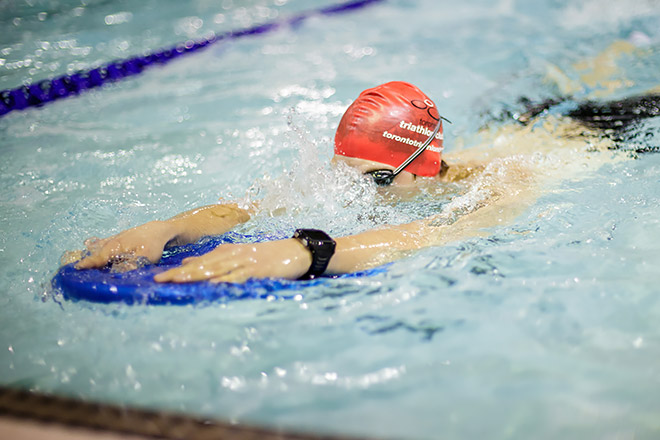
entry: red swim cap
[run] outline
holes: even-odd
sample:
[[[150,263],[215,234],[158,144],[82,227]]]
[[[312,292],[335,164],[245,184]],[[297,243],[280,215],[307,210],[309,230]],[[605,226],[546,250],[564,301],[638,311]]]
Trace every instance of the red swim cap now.
[[[338,126],[335,137],[335,154],[350,157],[370,160],[397,167],[405,161],[432,134],[440,119],[436,106],[421,90],[409,83],[396,81],[383,84],[363,91],[345,112]],[[434,176],[440,171],[443,146],[443,131],[441,127],[434,140],[421,155],[410,164],[405,170],[420,176]]]

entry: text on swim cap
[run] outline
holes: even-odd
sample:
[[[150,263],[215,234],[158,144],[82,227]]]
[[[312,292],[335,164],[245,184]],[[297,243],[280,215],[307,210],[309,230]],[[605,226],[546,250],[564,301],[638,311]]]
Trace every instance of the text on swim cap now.
[[[433,130],[427,128],[421,125],[415,125],[410,122],[400,121],[400,127],[416,133],[421,133],[428,137],[433,134]],[[443,139],[443,135],[440,131],[436,135],[436,139],[441,140]]]
[[[421,146],[424,142],[414,140],[409,138],[396,135],[387,131],[384,131],[382,136],[388,139],[390,139],[409,145],[413,146],[417,148]],[[426,149],[438,153],[442,152],[443,148],[442,147],[438,147],[434,145],[429,145]]]
[[[387,131],[384,131],[382,136],[389,139],[419,148],[424,142],[411,139],[407,137],[396,135]],[[420,125],[415,125],[409,122],[401,121],[399,126],[413,132],[423,134],[426,136],[432,136],[433,131]],[[439,153],[443,150],[442,146],[438,147],[432,144],[427,147],[428,150]],[[439,132],[435,137],[439,140],[443,140],[443,134]]]

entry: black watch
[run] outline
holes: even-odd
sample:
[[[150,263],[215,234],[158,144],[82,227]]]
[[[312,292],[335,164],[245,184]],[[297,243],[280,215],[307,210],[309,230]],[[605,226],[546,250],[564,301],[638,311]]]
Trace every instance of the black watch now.
[[[312,262],[307,272],[298,279],[313,279],[323,274],[328,266],[329,262],[335,251],[336,243],[330,236],[321,230],[311,229],[299,229],[294,232],[293,238],[300,240],[303,245],[312,253]]]

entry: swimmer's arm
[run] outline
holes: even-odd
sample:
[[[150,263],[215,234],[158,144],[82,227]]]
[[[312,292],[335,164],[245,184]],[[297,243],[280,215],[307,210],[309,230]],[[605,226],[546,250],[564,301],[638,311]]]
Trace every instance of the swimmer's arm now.
[[[225,244],[202,256],[185,259],[180,266],[154,276],[156,282],[189,282],[207,280],[214,282],[242,282],[250,278],[263,278],[272,277],[296,279],[303,275],[309,268],[312,261],[310,251],[296,239],[285,239],[271,242],[239,244]],[[425,222],[414,222],[406,225],[392,226],[355,235],[336,238],[336,250],[326,271],[327,274],[339,274],[353,272],[386,263],[405,256],[408,252],[435,243],[427,237],[430,228]]]
[[[508,223],[518,216],[536,198],[535,191],[517,191],[508,196],[498,196],[474,211],[454,220],[443,213],[403,225],[391,225],[354,235],[335,238],[336,249],[326,271],[329,275],[353,272],[384,264],[405,257],[413,251],[430,246],[436,246],[485,234],[491,227]],[[207,280],[214,282],[242,282],[250,278],[260,278],[275,277],[297,279],[307,271],[311,264],[311,253],[297,239],[286,239],[271,242],[242,244],[225,244],[204,255],[184,260],[181,266],[157,275],[154,279],[159,282],[185,282]]]
[[[347,273],[381,265],[405,257],[413,251],[432,246],[439,246],[487,234],[490,229],[499,225],[512,223],[535,199],[535,192],[518,192],[511,196],[492,200],[470,213],[464,215],[454,221],[442,213],[404,225],[386,227],[336,239],[337,247],[327,270],[327,274],[336,274]]]
[[[325,273],[332,275],[348,273],[366,269],[387,263],[404,257],[412,251],[434,244],[433,236],[439,231],[434,231],[424,220],[397,226],[388,226],[384,228],[371,230],[358,234],[336,238],[336,250]]]
[[[110,237],[99,240],[91,239],[84,242],[90,254],[75,266],[79,269],[84,269],[103,266],[115,258],[120,258],[125,255],[147,257],[152,263],[160,260],[164,248],[168,245],[179,245],[193,242],[204,236],[222,234],[230,230],[234,227],[249,220],[254,208],[244,209],[233,203],[204,206],[188,211],[164,221],[154,221],[132,228]]]
[[[436,246],[482,234],[489,228],[507,221],[520,214],[522,207],[527,206],[524,195],[519,195],[485,206],[470,214],[463,216],[454,222],[450,222],[441,214],[403,225],[385,227],[354,235],[335,238],[337,247],[326,271],[329,275],[349,273],[381,265],[405,257],[413,251],[430,246]],[[296,279],[306,273],[312,262],[310,251],[295,239],[285,239],[270,242],[241,244],[225,244],[202,256],[185,259],[181,266],[156,275],[154,279],[158,282],[186,282],[206,280],[214,282],[242,282],[250,278],[263,278],[272,277]]]
[[[247,222],[255,210],[254,205],[247,209],[241,208],[235,203],[219,204],[205,206],[184,212],[164,221],[171,229],[169,243],[175,245],[180,245],[194,242],[205,236],[222,234],[230,230],[237,225]]]

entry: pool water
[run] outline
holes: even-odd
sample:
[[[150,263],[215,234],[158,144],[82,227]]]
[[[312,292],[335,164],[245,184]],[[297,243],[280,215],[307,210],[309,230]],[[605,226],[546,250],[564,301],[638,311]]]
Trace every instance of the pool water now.
[[[243,232],[290,233],[297,226],[324,228],[335,235],[362,231],[382,223],[403,223],[437,212],[470,188],[452,187],[395,205],[367,184],[346,185],[343,173],[323,165],[331,157],[334,129],[346,107],[362,89],[393,79],[411,81],[434,98],[452,124],[444,127],[447,154],[466,151],[484,139],[481,133],[508,125],[499,115],[520,109],[519,98],[542,99],[569,92],[576,100],[626,97],[659,87],[660,8],[656,0],[623,0],[604,8],[598,0],[526,2],[512,0],[455,2],[390,0],[347,15],[313,18],[297,27],[214,46],[127,80],[39,108],[13,113],[0,118],[0,201],[3,233],[0,237],[0,382],[5,385],[99,401],[213,416],[226,421],[314,432],[389,438],[452,439],[658,438],[660,434],[660,297],[660,154],[634,154],[634,149],[659,147],[660,121],[648,119],[612,156],[621,159],[558,182],[510,222],[485,230],[483,234],[428,248],[393,264],[387,273],[310,288],[296,301],[249,300],[181,307],[107,305],[66,301],[48,287],[64,251],[79,248],[89,236],[105,236],[135,225],[223,199],[264,196],[269,209],[287,208],[282,216],[263,214],[239,229]],[[330,4],[326,1],[261,0],[212,2],[30,1],[0,4],[0,89],[12,88],[198,37],[276,19]],[[607,82],[588,83],[579,67],[622,39],[636,48],[615,58]]]

